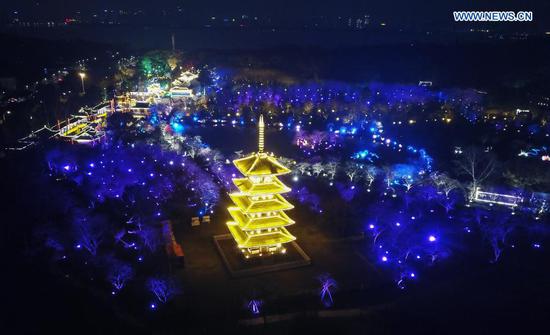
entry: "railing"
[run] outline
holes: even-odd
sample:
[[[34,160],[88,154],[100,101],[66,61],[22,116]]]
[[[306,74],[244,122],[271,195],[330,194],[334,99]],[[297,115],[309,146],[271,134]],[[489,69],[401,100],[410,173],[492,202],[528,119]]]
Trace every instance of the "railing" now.
[[[512,195],[496,193],[488,192],[481,191],[479,186],[475,191],[473,200],[476,202],[486,203],[514,207],[518,206],[523,201],[522,197]]]

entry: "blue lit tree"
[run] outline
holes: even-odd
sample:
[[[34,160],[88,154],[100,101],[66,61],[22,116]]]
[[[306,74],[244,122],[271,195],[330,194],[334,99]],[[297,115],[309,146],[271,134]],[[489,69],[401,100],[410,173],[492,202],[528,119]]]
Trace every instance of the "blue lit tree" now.
[[[113,258],[112,257],[109,261],[107,272],[107,277],[109,281],[113,286],[114,290],[119,291],[125,286],[128,281],[134,277],[134,271],[132,267],[128,264]]]
[[[321,301],[325,307],[331,307],[334,303],[332,294],[334,290],[338,288],[337,282],[328,274],[322,274],[317,278],[321,285],[320,292],[320,297]]]
[[[148,250],[153,253],[157,250],[161,243],[161,235],[160,230],[157,226],[148,225],[137,231],[136,233],[140,240],[143,245]]]
[[[76,247],[86,249],[92,256],[96,256],[100,244],[107,230],[107,225],[105,220],[103,217],[95,216],[90,216],[89,213],[84,213],[80,211],[77,211],[73,219],[73,228],[77,244]]]
[[[247,303],[247,307],[250,312],[254,315],[259,315],[260,313],[260,309],[263,303],[263,301],[259,299],[252,299]]]
[[[180,293],[180,290],[173,279],[169,278],[162,278],[156,277],[158,278],[152,278],[148,280],[147,284],[150,291],[156,298],[159,302],[164,303],[169,301],[176,295]]]
[[[493,213],[488,218],[480,220],[478,226],[482,235],[489,243],[493,252],[493,256],[491,262],[498,262],[504,247],[507,245],[507,237],[513,232],[516,227],[517,221],[513,218],[511,216],[509,212],[503,210]]]
[[[321,211],[320,202],[321,200],[319,196],[315,194],[310,192],[306,187],[302,187],[297,189],[292,190],[291,196],[292,194],[299,202],[308,206],[313,210],[317,212]]]
[[[453,209],[454,209],[459,201],[458,195],[452,195],[454,194],[449,195],[441,194],[441,195],[437,197],[437,201],[445,210],[447,214]]]

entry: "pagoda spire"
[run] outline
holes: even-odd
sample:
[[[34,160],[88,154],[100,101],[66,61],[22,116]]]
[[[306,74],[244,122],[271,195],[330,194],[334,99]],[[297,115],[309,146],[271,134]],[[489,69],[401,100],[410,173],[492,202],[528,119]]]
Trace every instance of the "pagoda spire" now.
[[[259,134],[258,151],[259,153],[263,153],[264,149],[264,126],[265,128],[264,122],[263,115],[260,115],[259,120],[258,129],[259,127]]]

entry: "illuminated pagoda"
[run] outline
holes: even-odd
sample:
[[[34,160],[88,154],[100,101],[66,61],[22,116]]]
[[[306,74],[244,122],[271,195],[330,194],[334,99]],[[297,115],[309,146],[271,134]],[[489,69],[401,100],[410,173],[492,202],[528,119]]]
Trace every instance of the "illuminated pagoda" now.
[[[232,161],[245,178],[234,178],[233,182],[239,191],[229,195],[235,205],[227,208],[233,220],[226,223],[238,246],[246,257],[267,255],[286,252],[285,243],[293,242],[296,238],[290,234],[286,227],[295,223],[284,212],[295,207],[281,195],[292,190],[279,180],[278,176],[292,172],[276,160],[273,154],[264,153],[264,123],[263,116],[259,118],[259,141],[258,152],[243,158]]]

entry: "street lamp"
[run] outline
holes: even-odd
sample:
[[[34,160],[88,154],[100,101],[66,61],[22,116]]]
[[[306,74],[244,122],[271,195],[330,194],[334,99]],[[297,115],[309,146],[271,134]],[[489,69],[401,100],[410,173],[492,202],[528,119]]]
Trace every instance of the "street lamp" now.
[[[86,76],[86,75],[84,72],[80,72],[79,75],[81,79],[82,89],[82,94],[83,94],[87,93],[85,92],[84,79]]]

